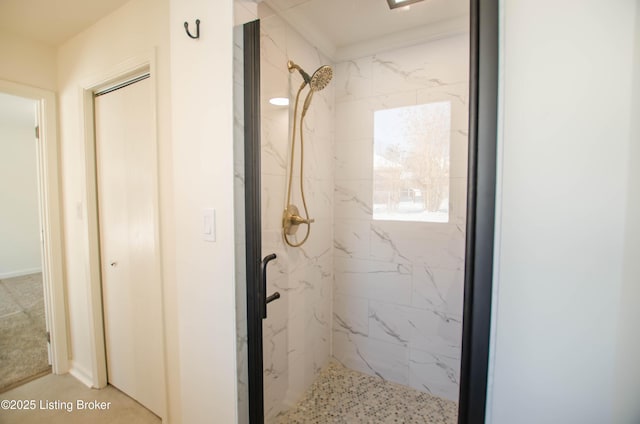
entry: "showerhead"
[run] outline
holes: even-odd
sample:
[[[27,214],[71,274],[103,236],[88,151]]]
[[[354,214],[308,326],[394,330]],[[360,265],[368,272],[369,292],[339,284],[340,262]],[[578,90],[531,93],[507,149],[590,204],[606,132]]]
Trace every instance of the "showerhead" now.
[[[319,91],[323,89],[328,85],[331,80],[333,75],[333,71],[331,66],[325,65],[317,69],[312,76],[309,85],[310,83],[311,90],[315,91]]]
[[[290,72],[297,70],[302,76],[305,82],[300,88],[301,91],[307,83],[310,87],[310,90],[305,100],[302,113],[302,117],[304,117],[310,105],[314,92],[323,90],[331,81],[333,74],[332,66],[326,65],[322,66],[315,71],[311,77],[298,65],[293,62],[290,59],[287,64]]]
[[[310,85],[311,90],[315,91],[319,91],[325,88],[329,83],[333,75],[333,71],[331,66],[325,65],[322,66],[315,71],[312,76],[305,72],[300,66],[289,60],[287,64],[290,72],[296,70],[300,73],[304,80],[306,84]]]

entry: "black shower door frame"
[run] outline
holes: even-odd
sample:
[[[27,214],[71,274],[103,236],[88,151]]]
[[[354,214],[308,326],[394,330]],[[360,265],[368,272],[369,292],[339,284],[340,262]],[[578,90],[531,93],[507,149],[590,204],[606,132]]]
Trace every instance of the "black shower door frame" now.
[[[498,89],[498,45],[499,13],[498,0],[470,0],[470,82],[467,202],[462,349],[459,398],[458,424],[481,424],[485,421],[490,333],[494,243],[496,175]],[[260,128],[260,30],[259,20],[244,24],[244,115],[246,252],[249,413],[250,424],[264,424],[262,313],[266,294],[262,292],[261,265]]]

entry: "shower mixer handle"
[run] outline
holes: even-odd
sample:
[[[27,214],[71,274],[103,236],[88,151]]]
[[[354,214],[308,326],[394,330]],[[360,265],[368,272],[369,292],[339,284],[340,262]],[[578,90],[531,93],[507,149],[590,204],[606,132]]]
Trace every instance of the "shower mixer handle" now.
[[[316,220],[312,218],[306,219],[298,215],[296,215],[290,217],[290,221],[291,221],[293,225],[307,224],[314,223]]]
[[[297,232],[299,225],[304,224],[310,225],[312,223],[316,221],[312,218],[304,218],[300,216],[298,208],[294,205],[290,205],[283,211],[283,229],[285,234],[289,235],[293,235]]]

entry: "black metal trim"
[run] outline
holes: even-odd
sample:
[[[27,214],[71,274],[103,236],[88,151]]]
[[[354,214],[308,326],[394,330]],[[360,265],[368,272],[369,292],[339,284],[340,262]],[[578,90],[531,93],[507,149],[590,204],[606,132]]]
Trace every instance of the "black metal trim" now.
[[[468,168],[467,220],[462,351],[458,424],[477,424],[485,422],[490,332],[494,242],[496,176],[498,77],[498,0],[471,0],[470,45],[469,163]]]
[[[122,88],[124,88],[137,82],[150,78],[150,72],[143,73],[144,74],[109,87],[94,93],[94,97],[98,97],[112,92]]]
[[[260,116],[260,27],[259,20],[245,24],[243,28],[244,56],[244,118],[245,202],[247,311],[248,376],[249,418],[250,424],[264,424],[263,363],[262,312],[264,304],[261,292],[261,199]]]

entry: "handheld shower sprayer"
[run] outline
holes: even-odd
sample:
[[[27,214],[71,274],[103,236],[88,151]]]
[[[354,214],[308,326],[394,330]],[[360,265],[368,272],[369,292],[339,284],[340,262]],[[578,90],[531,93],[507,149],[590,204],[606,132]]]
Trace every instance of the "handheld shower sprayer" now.
[[[286,243],[292,247],[298,247],[305,243],[310,234],[310,225],[315,221],[309,217],[303,185],[304,165],[304,141],[303,124],[305,116],[309,108],[314,92],[323,90],[330,82],[334,73],[330,66],[324,65],[317,69],[311,76],[298,65],[289,59],[287,66],[290,73],[297,70],[304,80],[297,92],[295,102],[294,111],[290,162],[287,195],[282,225],[283,227],[283,237]],[[301,92],[308,84],[310,89],[305,99],[300,119],[300,190],[306,219],[301,216],[297,207],[290,203],[293,171],[298,105]],[[302,241],[295,243],[289,240],[289,235],[294,235],[301,224],[307,224],[307,229],[306,234]]]

